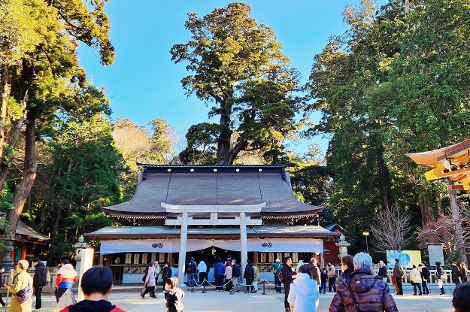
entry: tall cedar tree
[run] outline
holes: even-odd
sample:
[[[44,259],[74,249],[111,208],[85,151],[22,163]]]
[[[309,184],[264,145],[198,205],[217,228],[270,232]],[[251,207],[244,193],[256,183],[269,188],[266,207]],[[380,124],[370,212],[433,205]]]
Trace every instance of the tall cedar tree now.
[[[229,4],[226,8],[218,8],[201,18],[195,13],[188,13],[188,20],[184,25],[192,34],[192,39],[185,44],[175,44],[171,49],[172,60],[176,63],[187,62],[187,71],[193,73],[181,79],[188,96],[195,93],[198,98],[213,105],[208,113],[209,117],[220,116],[220,123],[203,123],[191,126],[187,135],[187,149],[180,154],[183,162],[192,162],[200,156],[207,157],[206,162],[228,165],[233,163],[241,150],[259,150],[270,152],[265,155],[276,161],[282,153],[282,141],[302,124],[306,116],[297,114],[304,112],[304,101],[295,95],[299,88],[299,73],[291,67],[289,59],[281,53],[281,45],[277,42],[274,31],[265,25],[258,25],[255,19],[248,17],[251,9],[247,4],[237,2]]]

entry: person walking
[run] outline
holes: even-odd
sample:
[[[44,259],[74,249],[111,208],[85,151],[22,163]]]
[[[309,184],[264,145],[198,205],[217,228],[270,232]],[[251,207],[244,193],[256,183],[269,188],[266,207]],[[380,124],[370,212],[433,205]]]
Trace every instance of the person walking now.
[[[108,299],[113,287],[113,276],[111,271],[109,268],[100,266],[94,266],[86,271],[81,278],[81,288],[85,299],[73,305],[71,305],[64,308],[59,312],[92,312],[96,311],[105,312],[125,312],[124,310],[112,304]]]
[[[166,262],[162,270],[162,291],[165,291],[165,280],[172,277],[172,268],[169,262]]]
[[[387,267],[384,262],[385,261],[380,260],[379,263],[379,270],[377,276],[382,279],[386,282],[388,281],[387,278],[388,272]]]
[[[429,289],[427,285],[427,283],[430,277],[430,272],[425,261],[422,262],[421,271],[422,284],[423,294],[425,295],[429,295]]]
[[[37,312],[41,310],[42,304],[41,296],[43,287],[46,286],[46,274],[47,274],[45,265],[41,262],[40,258],[37,257],[33,259],[33,262],[35,270],[33,281],[33,283],[34,291],[36,299],[35,305],[35,309],[33,309],[33,312]]]
[[[73,285],[78,281],[78,277],[77,273],[73,267],[66,258],[60,261],[61,266],[58,271],[56,279],[56,301],[59,302],[59,300],[66,291],[68,289],[72,289]]]
[[[206,281],[205,282],[206,276],[207,266],[204,260],[201,260],[198,265],[197,267],[198,275],[198,280],[201,285],[201,286],[205,285]]]
[[[467,282],[467,278],[468,272],[466,265],[464,262],[461,262],[460,265],[460,271],[459,269],[460,277],[462,282]]]
[[[405,274],[403,267],[400,265],[399,260],[400,259],[395,259],[395,264],[393,272],[393,276],[395,280],[397,290],[397,294],[395,295],[403,295],[403,287],[402,282],[403,284],[403,278]]]
[[[435,263],[436,267],[436,276],[438,279],[438,286],[440,290],[440,295],[444,295],[445,293],[445,291],[443,285],[443,278],[444,272],[441,266],[441,262],[437,262]]]
[[[413,267],[410,273],[410,278],[412,286],[413,284],[413,288],[414,292],[413,295],[417,296],[417,288],[419,289],[419,293],[418,295],[422,295],[421,285],[422,281],[421,274],[415,264]]]
[[[284,300],[285,312],[290,312],[290,305],[288,301],[288,298],[290,290],[291,283],[293,282],[294,278],[292,274],[292,268],[291,270],[292,260],[290,256],[286,256],[283,262],[283,266],[281,270],[282,276],[282,282],[284,286],[284,292],[285,296]]]
[[[317,284],[320,285],[321,283],[321,279],[320,281],[321,273],[320,267],[319,265],[315,255],[311,255],[313,256],[311,257],[309,263],[315,266],[317,271],[317,277],[318,275]]]
[[[4,284],[4,285],[12,295],[11,300],[11,304],[8,312],[30,312],[32,305],[32,295],[26,300],[22,303],[20,303],[15,295],[20,291],[25,289],[28,286],[32,287],[33,282],[31,277],[26,271],[29,266],[28,260],[19,260],[14,270],[18,273],[13,280],[13,284]]]
[[[254,273],[253,266],[251,260],[247,260],[247,261],[244,274],[244,278],[246,279],[246,283],[247,287],[245,293],[248,293],[253,292],[253,288],[252,284],[254,279]]]
[[[353,259],[354,272],[351,275],[350,280],[346,283],[344,279],[339,282],[338,289],[332,300],[329,308],[329,312],[336,312],[375,311],[398,312],[395,302],[391,294],[387,283],[372,274],[372,258],[367,254],[362,252],[355,255]]]
[[[289,306],[293,306],[293,310],[296,312],[316,312],[318,307],[319,301],[319,294],[317,281],[316,276],[317,273],[315,268],[311,269],[310,264],[305,264],[300,267],[297,275],[295,281],[291,285],[288,297]],[[312,278],[312,274],[314,272],[315,278]]]
[[[164,281],[165,289],[166,290],[165,295],[166,304],[167,312],[183,312],[184,306],[182,300],[185,294],[183,290],[177,287],[179,280],[176,278],[169,278]]]
[[[141,294],[142,299],[144,299],[146,294],[149,293],[151,298],[157,298],[156,294],[155,293],[155,282],[156,284],[155,275],[155,263],[151,262],[148,265],[147,273],[144,280],[144,284],[145,290]]]
[[[280,259],[277,258],[272,264],[274,277],[274,281],[276,293],[281,293],[281,283],[278,277],[279,273],[282,269],[282,264],[280,263]]]
[[[460,271],[455,261],[452,261],[451,266],[452,264],[451,276],[452,282],[457,286],[459,283],[460,285]]]
[[[336,292],[336,286],[335,284],[337,275],[336,274],[336,269],[332,261],[330,259],[328,262],[328,286],[329,292]]]

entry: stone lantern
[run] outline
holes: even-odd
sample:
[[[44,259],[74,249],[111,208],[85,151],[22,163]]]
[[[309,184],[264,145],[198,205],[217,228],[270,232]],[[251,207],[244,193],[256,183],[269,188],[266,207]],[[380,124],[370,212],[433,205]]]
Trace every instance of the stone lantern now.
[[[343,256],[348,255],[348,246],[350,246],[350,243],[345,240],[345,236],[342,234],[341,234],[338,242],[334,244],[338,247],[339,247],[339,252],[338,256],[340,260],[341,260]]]
[[[82,254],[83,250],[87,248],[88,246],[89,245],[84,242],[84,238],[82,234],[79,238],[77,243],[72,246],[75,248],[76,248],[74,259],[76,262],[76,270],[78,274],[78,276],[81,276],[80,273],[81,262],[82,258]]]

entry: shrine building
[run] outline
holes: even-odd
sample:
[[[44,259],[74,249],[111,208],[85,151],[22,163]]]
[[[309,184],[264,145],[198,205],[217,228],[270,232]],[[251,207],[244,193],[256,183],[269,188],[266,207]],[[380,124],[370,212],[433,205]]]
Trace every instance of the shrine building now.
[[[109,226],[83,236],[100,241],[100,264],[109,266],[113,272],[116,283],[139,283],[148,262],[158,260],[162,266],[165,261],[178,268],[184,267],[188,257],[193,256],[197,262],[204,259],[210,267],[218,256],[224,261],[228,255],[241,262],[243,269],[248,259],[259,266],[261,274],[270,274],[268,281],[272,278],[271,263],[288,255],[292,257],[294,264],[300,260],[308,261],[313,253],[322,264],[329,260],[339,263],[335,241],[340,234],[318,226],[297,224],[307,223],[321,212],[323,208],[299,202],[293,195],[289,174],[285,169],[286,165],[195,166],[139,164],[143,169],[133,198],[127,202],[103,208],[104,212],[111,218],[120,222],[124,226]],[[178,270],[178,278],[183,282],[184,270]]]

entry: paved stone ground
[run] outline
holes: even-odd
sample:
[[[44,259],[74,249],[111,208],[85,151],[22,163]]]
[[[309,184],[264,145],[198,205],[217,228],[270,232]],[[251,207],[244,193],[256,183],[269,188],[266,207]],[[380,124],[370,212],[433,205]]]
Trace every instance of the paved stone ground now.
[[[183,301],[185,306],[184,312],[271,312],[284,312],[283,305],[284,295],[278,294],[271,290],[267,291],[267,295],[262,295],[261,290],[254,294],[236,293],[230,296],[229,292],[217,292],[208,289],[207,293],[203,293],[199,290],[194,293],[187,291]],[[399,311],[412,312],[453,312],[451,303],[453,287],[446,287],[447,294],[442,296],[438,295],[437,288],[431,288],[431,295],[427,296],[413,296],[411,288],[404,286],[404,296],[394,296]],[[140,287],[121,287],[117,286],[114,290],[110,297],[110,299],[113,303],[130,312],[151,312],[166,311],[163,294],[159,291],[156,299],[149,298],[147,295],[145,299],[139,297]],[[318,311],[327,311],[330,303],[333,297],[333,293],[328,293],[320,296],[320,303]],[[52,312],[55,305],[55,298],[49,295],[43,297],[43,307],[41,311],[48,312]],[[33,303],[35,299],[33,296]]]

